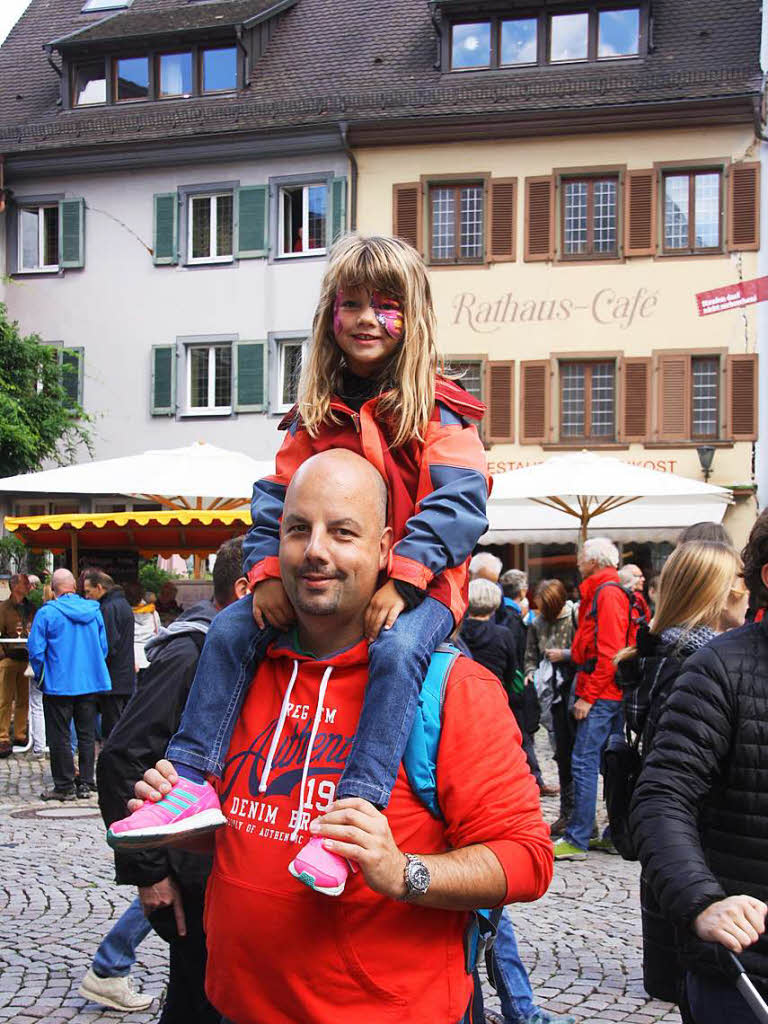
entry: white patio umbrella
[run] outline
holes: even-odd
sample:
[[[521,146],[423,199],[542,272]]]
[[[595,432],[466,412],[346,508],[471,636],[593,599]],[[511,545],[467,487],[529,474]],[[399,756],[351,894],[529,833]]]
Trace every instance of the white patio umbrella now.
[[[70,494],[88,495],[113,494],[139,496],[169,508],[231,508],[243,504],[250,499],[254,481],[274,472],[274,460],[257,460],[240,452],[227,450],[202,442],[183,447],[161,450],[149,450],[141,454],[80,464],[0,479],[0,493],[57,495]]]
[[[511,471],[494,477],[493,489],[488,505],[489,531],[480,541],[486,544],[512,542],[549,542],[572,539],[575,529],[583,543],[591,526],[609,536],[652,540],[702,520],[720,522],[732,497],[729,489],[673,474],[631,465],[618,459],[584,452],[555,456],[538,465]]]

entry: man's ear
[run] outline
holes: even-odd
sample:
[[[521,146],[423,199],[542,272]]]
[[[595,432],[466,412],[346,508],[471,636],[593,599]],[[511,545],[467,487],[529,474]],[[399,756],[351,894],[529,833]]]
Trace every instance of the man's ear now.
[[[243,576],[235,580],[234,589],[235,597],[239,600],[249,592],[249,586],[247,578]]]
[[[379,558],[379,569],[383,570],[388,567],[389,555],[394,543],[394,535],[391,527],[387,527],[383,532],[380,539]]]

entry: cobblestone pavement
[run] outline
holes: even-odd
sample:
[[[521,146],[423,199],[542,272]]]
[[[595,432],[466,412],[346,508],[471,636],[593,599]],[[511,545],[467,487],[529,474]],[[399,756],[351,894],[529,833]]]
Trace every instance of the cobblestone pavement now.
[[[166,976],[167,946],[153,933],[142,943],[133,975],[139,988],[159,997],[148,1012],[124,1014],[102,1008],[79,997],[76,990],[102,937],[132,899],[133,891],[114,886],[112,856],[103,839],[103,829],[94,802],[46,806],[37,799],[44,785],[50,785],[47,760],[16,754],[0,764],[0,1023],[120,1022],[148,1023],[157,1020]],[[573,1013],[582,1024],[610,1021],[679,1023],[679,1014],[667,1004],[646,999],[641,980],[637,866],[596,852],[586,861],[557,866],[550,892],[535,904],[514,906],[512,913],[523,960],[529,970],[539,1004],[548,1010]],[[550,821],[557,816],[556,798],[546,799],[545,814]],[[487,1005],[498,1008],[498,999],[488,990]],[[545,774],[550,777],[551,762],[545,765]]]

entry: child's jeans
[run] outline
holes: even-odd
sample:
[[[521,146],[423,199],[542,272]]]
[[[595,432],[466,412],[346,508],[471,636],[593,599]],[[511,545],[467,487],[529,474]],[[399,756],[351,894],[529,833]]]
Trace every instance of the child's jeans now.
[[[453,630],[453,618],[447,607],[429,596],[417,607],[400,615],[391,630],[383,630],[369,649],[369,680],[356,733],[336,795],[339,799],[353,796],[363,798],[382,808],[387,806],[408,739],[417,705],[418,696],[434,650]],[[167,752],[168,759],[220,777],[235,724],[258,663],[277,634],[274,629],[259,630],[252,616],[252,595],[247,595],[218,614],[209,630],[178,732],[171,740]]]

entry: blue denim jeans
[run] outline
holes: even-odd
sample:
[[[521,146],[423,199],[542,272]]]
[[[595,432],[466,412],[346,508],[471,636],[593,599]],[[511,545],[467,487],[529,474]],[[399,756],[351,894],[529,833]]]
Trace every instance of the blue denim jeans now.
[[[574,806],[565,835],[566,840],[583,850],[587,851],[595,817],[601,756],[610,736],[623,730],[623,709],[621,701],[597,699],[585,719],[578,721],[571,763],[574,791]]]
[[[144,914],[138,897],[130,905],[101,942],[93,959],[92,968],[97,975],[103,978],[128,976],[136,958],[136,949],[151,930],[151,926]]]
[[[757,1017],[736,987],[734,981],[717,978],[689,971],[686,975],[686,993],[690,1009],[696,1024],[722,1024],[726,1021],[730,1024],[757,1024]]]
[[[504,1020],[513,1024],[524,1024],[533,1014],[537,1008],[534,1003],[533,993],[527,972],[521,961],[512,922],[506,913],[502,913],[497,928],[497,932],[493,948],[493,956],[495,979]]]
[[[359,796],[383,808],[387,805],[413,722],[420,690],[434,649],[448,636],[453,627],[453,618],[446,606],[427,596],[418,607],[400,615],[391,630],[382,631],[369,650],[369,679],[355,738],[337,790],[337,798]],[[271,629],[260,631],[253,620],[250,594],[218,613],[209,630],[179,729],[167,747],[168,759],[220,777],[232,732],[257,665],[276,633]]]

